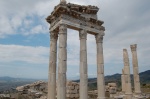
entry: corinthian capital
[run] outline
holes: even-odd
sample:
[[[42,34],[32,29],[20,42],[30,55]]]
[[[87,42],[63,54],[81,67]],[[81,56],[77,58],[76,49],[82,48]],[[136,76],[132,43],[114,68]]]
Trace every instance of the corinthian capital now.
[[[62,4],[66,4],[66,0],[60,0],[61,5]]]
[[[103,43],[103,35],[99,34],[97,34],[96,36],[95,34],[96,42],[97,43]]]
[[[50,34],[50,40],[55,40],[56,39],[57,41],[58,37],[58,33],[55,31],[51,31]]]
[[[99,32],[96,36],[95,34],[96,42],[97,43],[103,43],[103,37],[105,34],[103,30],[101,30],[100,33]]]
[[[59,29],[59,34],[62,34],[67,33],[67,25],[64,24],[60,24]]]
[[[81,30],[80,29],[79,34],[80,39],[87,39],[87,31],[85,30]]]
[[[137,45],[138,44],[132,44],[134,45],[130,45],[131,51],[136,51]]]

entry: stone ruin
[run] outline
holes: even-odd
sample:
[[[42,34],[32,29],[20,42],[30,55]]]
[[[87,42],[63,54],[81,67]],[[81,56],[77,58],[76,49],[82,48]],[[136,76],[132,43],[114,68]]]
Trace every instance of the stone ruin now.
[[[136,89],[140,89],[140,83],[139,86],[135,85],[133,86],[135,87],[139,87],[139,88],[135,88],[135,91],[132,90],[131,86],[130,69],[129,58],[128,54],[127,49],[123,49],[123,55],[124,67],[122,71],[121,82],[122,80],[122,92],[117,92],[117,84],[115,83],[108,83],[108,85],[106,85],[104,91],[109,92],[110,96],[105,98],[108,99],[149,99],[150,97],[150,95],[148,94],[142,94],[141,91],[136,91]],[[29,84],[22,86],[16,88],[20,94],[26,94],[33,97],[33,96],[37,99],[48,99],[47,94],[49,93],[48,90],[48,83],[41,81],[39,81],[32,84]],[[79,99],[80,97],[80,92],[81,92],[80,88],[80,84],[76,82],[70,81],[66,81],[65,85],[66,87],[66,91],[65,95],[66,99]],[[132,45],[131,48],[133,56],[132,57],[134,61],[132,62],[135,62],[133,66],[137,68],[135,69],[138,70],[137,59],[137,53],[132,51],[136,51],[135,47],[138,45]],[[98,95],[98,90],[94,90],[92,91],[88,91],[87,99],[96,99]],[[55,99],[58,99],[58,95],[60,95],[57,93],[59,89],[57,88],[59,88],[58,83],[59,83],[58,80],[55,88],[56,92],[54,96],[55,96]],[[139,83],[140,81],[138,77],[139,77],[139,75],[136,70],[135,76],[138,81],[136,79],[136,83]],[[132,49],[134,46],[134,50]]]
[[[43,81],[38,81],[36,82],[35,82],[31,84],[25,84],[27,85],[17,87],[16,90],[18,91],[18,95],[24,95],[22,94],[26,95],[36,98],[42,99],[46,99],[46,97],[44,98],[41,96],[46,96],[47,92],[47,87],[48,89],[47,84],[47,83]]]
[[[31,96],[37,99],[47,99],[48,88],[47,90],[48,83],[43,81],[38,81],[31,84],[29,84],[22,86],[17,87],[16,89],[18,92],[18,94]],[[69,99],[79,99],[79,83],[70,81],[67,81],[66,86],[66,98]],[[55,97],[56,99],[57,97],[57,92]],[[57,87],[56,85],[56,89],[57,91]]]
[[[79,83],[70,81],[67,81],[66,88],[66,98],[69,99],[79,99]]]
[[[109,92],[111,94],[116,94],[117,90],[117,84],[115,83],[108,83],[108,85],[107,85],[105,90],[107,91],[105,92]]]
[[[113,98],[118,99],[146,99],[150,98],[148,95],[146,95],[142,94],[140,86],[140,82],[138,65],[137,53],[136,48],[137,48],[137,44],[133,44],[135,45],[130,45],[131,50],[132,54],[132,61],[133,69],[134,85],[134,92],[132,89],[130,74],[130,67],[129,58],[128,54],[127,49],[123,49],[123,56],[124,68],[122,70],[121,80],[122,84],[122,92],[118,93],[117,94],[113,96]]]
[[[98,7],[89,5],[88,6],[69,3],[66,2],[66,0],[60,0],[60,4],[57,5],[52,12],[46,19],[46,20],[50,25],[50,53],[49,68],[48,95],[48,99],[55,99],[57,93],[57,98],[58,99],[66,99],[66,84],[67,78],[66,80],[67,62],[67,28],[68,28],[79,31],[80,45],[80,82],[79,87],[80,91],[79,96],[80,99],[88,99],[88,75],[87,71],[88,67],[87,62],[87,45],[86,47],[87,34],[93,35],[96,39],[95,42],[97,46],[97,80],[98,84],[97,86],[98,92],[97,90],[98,95],[97,99],[105,99],[105,91],[104,70],[103,49],[103,39],[105,28],[101,25],[105,22],[97,19],[97,13],[99,9]],[[57,88],[57,92],[56,91],[56,74],[57,52],[57,40],[59,39],[58,60]]]
[[[87,45],[86,47],[87,34],[91,34],[91,35],[95,36],[96,40],[97,52],[97,99],[106,99],[105,92],[104,70],[103,48],[103,39],[105,28],[101,25],[105,22],[97,19],[97,13],[99,9],[98,7],[89,5],[88,6],[69,3],[66,2],[66,0],[60,0],[60,3],[56,6],[55,7],[51,14],[46,19],[46,20],[50,25],[50,53],[49,66],[48,95],[48,99],[55,99],[56,97],[56,92],[57,94],[57,99],[65,99],[69,97],[73,97],[75,98],[75,95],[67,95],[68,97],[66,97],[67,90],[68,90],[66,84],[67,78],[66,80],[67,62],[67,28],[68,28],[79,31],[80,45],[80,81],[79,88],[80,90],[78,94],[80,99],[88,99],[88,77],[87,73],[88,69],[87,62]],[[122,96],[126,99],[130,99],[137,95],[140,97],[139,94],[141,94],[140,85],[140,83],[138,71],[138,66],[136,50],[136,45],[131,45],[132,54],[133,58],[132,58],[134,77],[134,83],[135,87],[134,96],[131,87],[131,83],[130,72],[129,61],[127,51],[125,48],[123,52],[124,60],[124,67],[122,71],[123,72],[122,77],[122,86],[123,94]],[[110,93],[115,94],[116,92],[116,88],[115,86],[111,87],[108,86],[109,90]],[[59,39],[58,60],[58,72],[56,72],[57,68],[56,70],[57,64],[57,40]],[[56,88],[56,73],[57,73],[58,78],[57,83],[57,91]]]

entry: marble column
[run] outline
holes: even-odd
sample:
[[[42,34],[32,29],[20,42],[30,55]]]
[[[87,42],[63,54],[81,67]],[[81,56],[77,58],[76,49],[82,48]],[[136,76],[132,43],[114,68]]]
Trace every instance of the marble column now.
[[[80,99],[88,99],[88,82],[87,77],[88,79],[87,74],[87,47],[86,42],[87,38],[87,34],[86,30],[81,30],[79,31],[80,45]]]
[[[50,34],[50,52],[49,67],[49,71],[48,86],[48,99],[56,99],[56,69],[57,55],[57,43],[58,33],[54,31],[51,31]]]
[[[142,93],[141,92],[140,85],[140,81],[138,67],[138,63],[137,54],[136,50],[137,46],[135,43],[134,45],[130,45],[132,54],[132,58],[133,70],[134,84],[135,93],[138,94]]]
[[[122,83],[122,92],[125,93],[125,87],[126,89],[125,82],[125,78],[124,73],[124,69],[122,69],[121,81]]]
[[[65,4],[66,4],[66,0],[60,0],[60,3]]]
[[[67,25],[63,24],[60,24],[59,29],[59,46],[58,61],[59,59],[58,66],[58,73],[57,88],[57,99],[66,99],[66,79],[67,63]]]
[[[98,99],[105,99],[105,89],[104,74],[104,66],[103,51],[103,41],[104,31],[100,31],[102,32],[98,34],[94,37],[96,37],[97,51],[97,80],[98,94]]]
[[[132,91],[131,84],[130,71],[129,59],[127,49],[123,49],[123,54],[124,66],[124,70],[125,84],[125,91],[126,99],[132,99]]]

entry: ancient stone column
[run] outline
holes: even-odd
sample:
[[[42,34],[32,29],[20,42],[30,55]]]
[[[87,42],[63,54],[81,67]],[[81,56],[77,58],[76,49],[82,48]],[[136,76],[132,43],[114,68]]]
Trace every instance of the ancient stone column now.
[[[48,99],[56,99],[56,69],[57,55],[57,43],[58,33],[54,31],[51,31],[50,34],[50,52],[49,67],[49,76],[48,81],[49,79],[48,84]]]
[[[60,0],[60,3],[65,4],[66,4],[66,0]]]
[[[59,46],[58,61],[59,59],[58,66],[58,73],[57,88],[57,99],[66,99],[66,79],[67,63],[67,26],[64,24],[60,24],[59,29]]]
[[[103,32],[98,34],[94,37],[96,37],[97,51],[97,80],[98,94],[98,99],[105,99],[105,89],[104,74],[104,66],[103,51],[103,41],[104,31],[100,31]]]
[[[123,54],[124,66],[124,70],[125,84],[125,91],[126,99],[132,99],[132,91],[131,84],[130,71],[129,59],[127,49],[123,49]]]
[[[135,43],[134,45],[130,45],[132,54],[132,58],[133,70],[134,84],[135,93],[138,94],[142,93],[141,92],[140,85],[140,81],[138,67],[138,63],[137,54],[136,50],[137,46]]]
[[[87,72],[87,47],[86,42],[87,38],[87,34],[86,30],[81,30],[79,31],[80,43],[80,99],[88,99],[88,87]]]
[[[124,69],[122,69],[121,81],[122,83],[122,92],[126,93],[125,92],[125,87],[126,89],[125,82],[125,78],[124,73]]]

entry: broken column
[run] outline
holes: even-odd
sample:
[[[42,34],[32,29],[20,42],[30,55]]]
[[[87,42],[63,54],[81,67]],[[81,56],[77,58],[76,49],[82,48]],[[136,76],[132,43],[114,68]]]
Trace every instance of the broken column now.
[[[57,87],[58,91],[57,92],[57,99],[66,99],[66,79],[67,63],[67,25],[63,24],[60,24],[59,29],[59,46],[58,61],[59,59],[58,66],[58,74]]]
[[[141,92],[140,85],[140,81],[138,67],[138,62],[136,48],[137,48],[137,44],[133,44],[135,45],[130,45],[132,54],[132,58],[133,70],[134,84],[134,89],[136,94],[140,94]]]
[[[126,88],[125,84],[125,80],[124,69],[122,69],[121,81],[122,85],[122,92],[125,93],[125,86]]]
[[[96,99],[105,99],[105,89],[104,74],[104,66],[103,51],[103,41],[104,31],[101,31],[100,33],[95,36],[96,40],[97,48],[97,84],[98,94],[98,98]]]
[[[48,78],[49,76],[48,81],[49,79],[48,84],[48,99],[55,99],[56,97],[56,69],[57,55],[57,43],[58,33],[55,31],[51,31],[50,34],[50,53],[49,68],[49,74]]]
[[[88,99],[88,87],[87,72],[87,45],[86,47],[87,34],[86,30],[80,30],[79,36],[80,38],[80,99]]]
[[[125,91],[126,99],[132,99],[132,91],[131,84],[130,71],[129,59],[127,49],[123,49],[123,54],[124,66],[124,70],[123,68],[124,72],[125,84]]]

